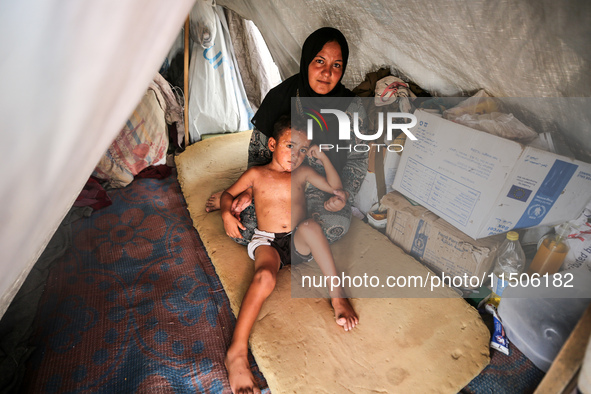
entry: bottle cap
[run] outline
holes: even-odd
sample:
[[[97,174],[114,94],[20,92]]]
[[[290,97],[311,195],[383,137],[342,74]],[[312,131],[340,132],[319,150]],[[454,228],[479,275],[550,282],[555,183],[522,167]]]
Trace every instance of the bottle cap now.
[[[507,233],[506,238],[512,241],[517,241],[519,239],[519,235],[518,233],[514,231],[511,231]]]
[[[569,224],[567,223],[563,223],[555,229],[557,234],[561,237],[567,237],[571,231],[571,228]]]

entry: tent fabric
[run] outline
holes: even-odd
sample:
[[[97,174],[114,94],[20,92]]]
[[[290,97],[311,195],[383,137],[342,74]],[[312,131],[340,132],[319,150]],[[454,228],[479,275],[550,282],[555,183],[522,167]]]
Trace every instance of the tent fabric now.
[[[591,75],[587,72],[591,65],[591,3],[581,0],[556,2],[551,0],[500,1],[470,0],[435,2],[430,0],[408,1],[375,0],[370,2],[358,0],[344,2],[340,0],[303,0],[295,4],[274,0],[219,0],[218,4],[228,7],[256,24],[266,41],[284,79],[298,72],[301,46],[308,35],[319,27],[328,26],[339,28],[348,39],[350,52],[347,70],[342,82],[349,88],[355,87],[367,74],[384,66],[390,68],[393,75],[403,74],[436,96],[456,95],[481,89],[496,97],[589,97],[591,93]],[[566,134],[570,146],[581,160],[591,161],[591,102],[585,99],[580,105],[571,101],[557,108],[555,102],[548,102],[542,107],[537,103],[531,107],[524,104],[525,108],[543,117],[538,132],[548,131]]]
[[[2,149],[0,164],[4,171],[0,193],[0,316],[2,315],[26,276],[77,197],[100,158],[121,129],[125,121],[139,102],[182,26],[193,2],[189,0],[178,0],[173,5],[163,0],[146,0],[77,2],[56,0],[25,0],[17,2],[3,1],[0,6],[0,52],[2,56],[0,63],[0,145]]]
[[[238,65],[247,96],[252,110],[256,112],[267,92],[281,81],[278,70],[268,50],[260,33],[252,21],[246,20],[233,11],[226,8],[224,10],[227,20],[235,52]]]
[[[368,3],[362,0],[349,1],[345,4],[340,0],[302,0],[295,8],[293,4],[274,0],[219,0],[218,4],[234,10],[257,25],[273,54],[280,54],[276,60],[284,78],[298,72],[299,49],[306,37],[319,26],[333,26],[339,28],[348,38],[351,56],[343,82],[349,87],[362,80],[367,72],[378,69],[382,65],[388,65],[404,71],[407,76],[428,90],[450,95],[463,91],[474,91],[481,88],[495,96],[519,97],[525,93],[529,96],[589,96],[591,81],[584,71],[589,69],[591,58],[589,48],[591,5],[584,1],[557,2],[549,0],[516,2],[505,0],[491,2],[482,0],[474,1],[436,2],[425,0],[409,2],[378,0]]]

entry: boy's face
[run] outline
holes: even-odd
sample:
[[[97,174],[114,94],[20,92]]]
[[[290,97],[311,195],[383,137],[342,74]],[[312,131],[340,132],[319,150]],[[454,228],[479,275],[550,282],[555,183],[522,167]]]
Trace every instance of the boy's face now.
[[[276,143],[274,149],[272,148],[274,160],[286,171],[291,172],[301,165],[307,153],[310,143],[304,132],[292,129],[289,129],[284,132]]]

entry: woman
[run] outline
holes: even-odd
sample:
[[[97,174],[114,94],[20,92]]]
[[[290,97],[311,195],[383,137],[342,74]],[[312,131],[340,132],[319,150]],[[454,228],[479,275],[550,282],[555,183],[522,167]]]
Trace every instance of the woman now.
[[[341,32],[335,28],[324,27],[313,32],[305,41],[302,50],[299,73],[289,78],[268,92],[252,121],[255,127],[253,131],[249,147],[248,166],[267,164],[272,158],[267,146],[267,142],[272,133],[274,123],[282,115],[291,113],[292,98],[296,98],[294,110],[304,117],[304,109],[336,108],[347,113],[351,120],[356,111],[359,115],[359,131],[365,134],[367,129],[365,111],[359,99],[348,89],[342,85],[341,81],[346,69],[349,52],[347,41]],[[328,114],[325,118],[329,132],[314,132],[313,143],[339,145],[340,150],[333,149],[326,152],[341,177],[345,193],[337,195],[330,195],[310,186],[306,192],[308,212],[321,225],[330,243],[340,239],[348,230],[351,219],[351,204],[362,183],[367,170],[368,160],[368,152],[358,152],[342,148],[344,144],[362,143],[359,141],[338,141],[338,124],[336,116]],[[256,228],[256,219],[250,193],[246,192],[234,200],[233,209],[236,214],[240,213],[241,220],[246,229],[242,233],[243,239],[235,239],[238,243],[247,244]],[[207,202],[206,208],[208,212],[219,208],[219,194],[215,193]],[[311,166],[324,176],[324,170],[320,162],[309,162]]]

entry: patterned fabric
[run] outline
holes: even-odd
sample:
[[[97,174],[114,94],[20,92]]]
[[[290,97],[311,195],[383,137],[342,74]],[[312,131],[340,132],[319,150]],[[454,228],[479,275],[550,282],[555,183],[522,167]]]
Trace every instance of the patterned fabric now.
[[[223,361],[230,341],[235,321],[227,298],[203,245],[191,222],[176,177],[161,179],[137,179],[126,188],[110,191],[113,205],[94,213],[91,217],[73,223],[73,246],[52,267],[36,318],[32,344],[36,349],[28,365],[26,386],[23,391],[31,393],[66,393],[98,392],[111,393],[155,392],[188,393],[229,393],[230,389]],[[266,383],[250,357],[253,371],[261,388],[266,388]]]
[[[351,205],[366,175],[368,164],[368,152],[356,152],[352,149],[347,158],[347,162],[341,174],[341,180],[344,188],[351,195],[344,209],[337,212],[329,212],[324,209],[324,203],[330,195],[310,185],[306,191],[308,213],[322,226],[329,243],[333,243],[346,234],[349,228],[352,214]],[[254,128],[251,138],[248,157],[248,167],[255,165],[263,165],[269,163],[272,157],[267,145],[268,139],[265,135]],[[241,214],[242,223],[248,229],[240,232],[245,239],[233,239],[238,243],[246,245],[254,232],[256,225],[256,215],[254,211],[254,204]],[[346,111],[353,125],[353,112],[359,112],[359,131],[364,134],[368,133],[366,112],[359,98],[356,98]],[[305,161],[320,174],[325,175],[323,166],[316,160]],[[355,145],[364,142],[356,138]]]
[[[252,133],[248,153],[248,168],[255,166],[265,165],[271,162],[272,158],[272,152],[268,148],[268,137],[264,134],[255,128]]]
[[[257,226],[256,214],[254,206],[254,198],[253,201],[246,209],[241,212],[241,220],[246,230],[239,229],[240,232],[243,238],[240,239],[231,237],[234,241],[242,245],[246,246],[251,240]]]
[[[157,97],[162,96],[157,85],[152,85],[127,121],[119,134],[108,149],[97,165],[92,175],[100,179],[106,180],[111,188],[123,188],[133,181],[135,175],[151,165],[155,165],[165,158],[168,147],[169,138],[165,115],[165,102],[160,103]]]

